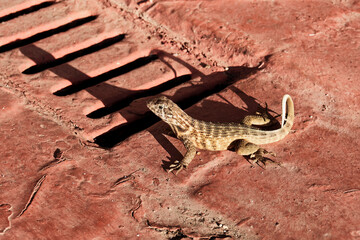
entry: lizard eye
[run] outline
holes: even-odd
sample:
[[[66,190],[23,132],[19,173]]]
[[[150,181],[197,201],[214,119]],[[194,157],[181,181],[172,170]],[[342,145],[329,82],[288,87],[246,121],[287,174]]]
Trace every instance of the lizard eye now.
[[[159,109],[162,110],[163,108],[162,104],[161,106],[160,104]]]

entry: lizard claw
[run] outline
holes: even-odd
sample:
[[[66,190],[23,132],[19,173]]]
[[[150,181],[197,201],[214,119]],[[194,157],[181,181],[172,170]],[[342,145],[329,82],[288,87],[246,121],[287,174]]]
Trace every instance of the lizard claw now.
[[[248,157],[250,158],[249,161],[254,168],[254,163],[256,163],[259,167],[264,168],[266,165],[267,158],[266,160],[263,156],[256,154],[252,154]],[[262,163],[262,165],[258,164],[261,163]]]
[[[260,115],[264,120],[264,121],[269,118],[268,115],[268,106],[266,102],[265,101],[265,105],[264,109],[262,106],[259,106],[257,112],[256,110],[256,115]]]
[[[274,157],[276,157],[276,154],[274,152],[268,151],[264,149],[262,151],[263,154],[268,154]]]
[[[182,163],[179,161],[175,161],[174,163],[169,166],[169,170],[168,171],[169,173],[173,171],[173,170],[177,170],[175,174],[176,175],[184,168],[186,168],[186,166]]]
[[[263,154],[270,154],[270,155],[275,157],[277,155],[274,153],[261,148],[256,152],[250,155],[249,157],[251,162],[250,162],[253,166],[253,163],[255,163],[259,166],[263,168],[259,163],[262,163],[263,167],[264,165],[265,167],[267,162],[275,163],[280,166],[280,164],[269,158],[264,157]]]

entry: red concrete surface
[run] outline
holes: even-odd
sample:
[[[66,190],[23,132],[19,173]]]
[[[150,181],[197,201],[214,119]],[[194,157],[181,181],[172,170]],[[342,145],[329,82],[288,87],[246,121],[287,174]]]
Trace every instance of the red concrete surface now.
[[[152,1],[111,0],[107,1],[57,1],[24,14],[15,14],[37,3],[32,1],[6,1],[0,0],[0,20],[5,19],[0,26],[0,133],[2,158],[0,172],[0,239],[360,239],[360,122],[360,87],[358,83],[360,55],[360,3],[355,1],[225,1]],[[144,103],[155,94],[164,94],[185,106],[201,95],[202,100],[186,110],[190,115],[203,120],[229,122],[238,122],[246,115],[256,112],[266,102],[271,110],[279,113],[282,96],[288,92],[295,101],[295,123],[292,131],[284,140],[263,147],[277,154],[273,159],[281,164],[269,164],[266,168],[254,167],[244,158],[231,151],[215,152],[199,151],[189,168],[177,175],[167,173],[164,169],[172,161],[181,159],[186,150],[179,140],[167,135],[169,129],[162,121],[142,131],[137,125],[152,120]],[[135,132],[130,137],[112,147],[103,148],[92,141],[101,138],[116,139],[116,135],[105,135],[116,126]],[[152,55],[159,56],[131,70],[110,75],[116,69]],[[122,107],[97,117],[89,116],[128,99],[134,99]],[[89,48],[105,41],[113,42],[93,51]],[[159,91],[155,88],[166,83],[174,84]],[[175,84],[177,76],[190,79]],[[43,66],[57,60],[61,65]],[[100,81],[88,84],[94,79]]]

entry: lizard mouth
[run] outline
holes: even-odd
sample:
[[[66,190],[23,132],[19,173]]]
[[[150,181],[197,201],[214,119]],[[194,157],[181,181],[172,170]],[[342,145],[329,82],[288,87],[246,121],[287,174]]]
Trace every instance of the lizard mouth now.
[[[146,104],[147,108],[153,112],[155,113],[155,108],[154,101],[153,100],[149,100]]]
[[[146,105],[150,110],[153,102],[153,101],[154,100],[150,100],[146,102]]]

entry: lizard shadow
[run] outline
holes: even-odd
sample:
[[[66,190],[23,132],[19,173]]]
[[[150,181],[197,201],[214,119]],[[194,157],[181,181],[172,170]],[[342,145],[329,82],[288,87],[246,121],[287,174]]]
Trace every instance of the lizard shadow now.
[[[231,67],[226,71],[217,71],[206,75],[185,61],[171,54],[161,50],[156,49],[151,51],[151,54],[155,54],[159,60],[170,68],[174,74],[175,77],[181,77],[168,60],[170,59],[187,68],[190,74],[186,74],[191,78],[175,86],[170,87],[149,95],[143,95],[134,100],[126,107],[116,111],[118,113],[127,120],[127,123],[117,126],[105,133],[95,138],[95,142],[104,147],[111,148],[134,133],[147,129],[159,120],[154,114],[147,109],[146,104],[147,100],[153,97],[165,94],[175,102],[182,108],[185,109],[193,105],[209,96],[217,93],[229,86],[233,83],[239,81],[248,77],[260,70],[259,66],[253,67],[246,67],[242,66],[236,67]],[[160,143],[167,141],[160,136],[154,136],[158,141]],[[170,145],[165,143],[162,145]]]

